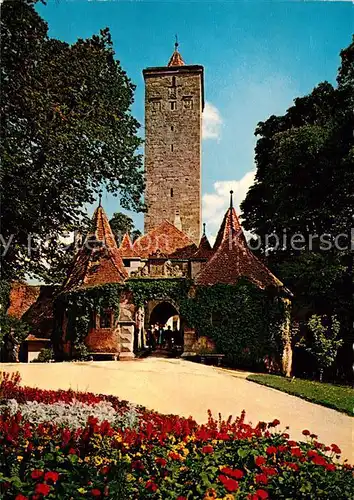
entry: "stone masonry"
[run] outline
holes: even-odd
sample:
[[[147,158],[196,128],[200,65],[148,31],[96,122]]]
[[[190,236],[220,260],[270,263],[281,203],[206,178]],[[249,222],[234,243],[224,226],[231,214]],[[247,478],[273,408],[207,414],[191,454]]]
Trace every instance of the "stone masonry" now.
[[[145,234],[166,219],[184,231],[195,243],[199,242],[201,231],[201,149],[202,114],[204,104],[203,85],[203,66],[195,66],[180,65],[145,69],[143,73],[145,81],[145,166],[146,186],[145,199],[147,206],[144,230]]]

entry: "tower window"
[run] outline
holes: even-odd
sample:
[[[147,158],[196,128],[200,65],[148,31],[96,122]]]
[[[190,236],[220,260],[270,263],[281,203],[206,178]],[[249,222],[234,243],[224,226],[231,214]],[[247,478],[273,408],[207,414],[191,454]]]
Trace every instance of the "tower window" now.
[[[175,87],[176,85],[176,78],[174,75],[172,78],[172,87]]]
[[[173,192],[173,188],[170,189],[170,195],[172,199],[174,193]]]
[[[112,312],[109,310],[102,310],[101,308],[99,320],[100,328],[111,328],[112,326]]]
[[[173,152],[174,148],[173,144],[171,144],[171,152]]]
[[[174,131],[174,126],[171,126],[171,131]]]
[[[171,110],[176,110],[177,106],[176,105],[176,101],[172,101],[171,100],[170,105]]]

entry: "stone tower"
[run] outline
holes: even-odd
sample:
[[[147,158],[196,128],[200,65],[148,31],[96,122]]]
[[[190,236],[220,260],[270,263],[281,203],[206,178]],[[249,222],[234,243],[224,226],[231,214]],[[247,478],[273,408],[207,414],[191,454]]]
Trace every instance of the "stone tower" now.
[[[167,67],[153,67],[143,70],[145,85],[145,170],[146,182],[145,201],[147,205],[144,227],[145,233],[166,219],[185,232],[194,242],[199,243],[201,231],[201,151],[202,113],[204,105],[203,66],[197,65],[186,65],[178,51],[178,42]]]

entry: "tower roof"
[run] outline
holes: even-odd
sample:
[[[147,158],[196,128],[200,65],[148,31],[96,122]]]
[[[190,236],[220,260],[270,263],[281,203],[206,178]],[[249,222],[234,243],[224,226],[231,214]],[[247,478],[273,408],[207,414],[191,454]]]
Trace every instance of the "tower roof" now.
[[[63,287],[63,291],[69,291],[73,289],[110,283],[116,283],[124,281],[128,276],[125,270],[120,252],[118,248],[106,214],[100,204],[95,211],[92,220],[93,229],[86,237],[82,246],[76,255],[66,281]]]
[[[245,237],[232,203],[232,191],[230,205],[225,215],[217,236],[213,250],[215,253],[197,276],[195,282],[199,285],[213,285],[218,283],[229,284],[235,284],[239,278],[243,277],[247,278],[257,286],[263,289],[269,286],[274,286],[279,287],[283,286],[282,282],[275,277],[271,272],[252,252],[248,247]]]
[[[213,250],[206,235],[205,228],[205,224],[203,224],[203,234],[200,241],[197,251],[193,254],[193,259],[209,259],[213,254]]]
[[[122,256],[122,258],[139,258],[138,254],[137,253],[133,248],[133,244],[128,233],[125,233],[123,238],[119,249]]]
[[[168,256],[176,254],[177,250],[181,250],[194,245],[194,252],[195,250],[195,246],[192,240],[182,231],[176,228],[173,224],[166,220],[163,220],[159,225],[152,229],[146,234],[140,237],[134,242],[133,247],[134,251],[142,258],[147,258],[152,255],[157,253],[158,251],[162,254]]]
[[[175,66],[184,66],[185,64],[183,60],[181,55],[178,50],[178,44],[179,46],[176,35],[175,49],[169,61],[168,66],[168,67]]]

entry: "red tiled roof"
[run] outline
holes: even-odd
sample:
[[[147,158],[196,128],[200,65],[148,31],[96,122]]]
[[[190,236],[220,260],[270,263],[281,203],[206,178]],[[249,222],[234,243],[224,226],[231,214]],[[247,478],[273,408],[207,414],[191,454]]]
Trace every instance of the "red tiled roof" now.
[[[100,285],[102,284],[122,282],[128,275],[124,268],[122,257],[117,245],[107,217],[102,207],[100,205],[95,211],[93,218],[93,222],[94,230],[86,238],[82,248],[78,251],[66,281],[63,287],[63,291],[68,291],[80,287]]]
[[[235,210],[232,206],[226,212],[223,220],[218,232],[213,248],[214,251],[216,251],[225,239],[231,239],[235,234],[239,234],[244,239],[242,228]]]
[[[29,325],[31,334],[28,336],[33,340],[38,338],[50,338],[53,326],[53,303],[59,287],[57,286],[34,286],[23,283],[13,283],[10,294],[10,304],[7,313],[20,319],[21,318]]]
[[[39,296],[40,292],[40,286],[31,286],[25,283],[16,282],[12,284],[10,295],[10,303],[7,312],[10,316],[13,316],[20,319],[27,310],[35,303]]]
[[[142,258],[147,258],[151,255],[155,254],[158,250],[162,254],[169,256],[176,253],[177,250],[185,249],[195,243],[183,232],[176,228],[173,224],[166,220],[163,220],[159,225],[148,232],[147,234],[140,237],[134,242],[133,247],[134,251]]]
[[[168,67],[175,66],[181,66],[185,65],[185,64],[180,54],[177,49],[173,52],[173,53],[169,61],[168,66]]]
[[[123,238],[119,249],[122,256],[122,258],[135,258],[139,257],[136,251],[134,250],[132,241],[131,240],[128,233],[126,233]]]
[[[195,259],[208,259],[212,256],[214,252],[205,233],[204,233],[200,241],[199,246],[197,250],[193,255],[192,258]]]
[[[274,286],[279,287],[283,286],[282,282],[276,278],[266,266],[258,260],[248,247],[234,208],[231,206],[226,213],[218,234],[214,247],[214,254],[196,277],[195,282],[198,285],[213,285],[218,283],[229,284],[235,284],[242,277],[248,278],[252,282],[260,288],[265,288],[269,286]]]

